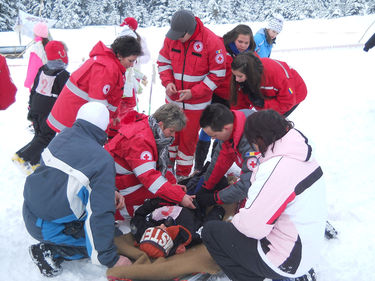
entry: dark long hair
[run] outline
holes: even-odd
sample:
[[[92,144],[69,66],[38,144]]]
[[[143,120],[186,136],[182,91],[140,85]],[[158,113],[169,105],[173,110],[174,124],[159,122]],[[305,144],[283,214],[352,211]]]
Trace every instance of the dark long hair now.
[[[253,37],[253,33],[251,29],[248,25],[240,24],[228,32],[223,36],[224,43],[226,50],[230,53],[232,53],[231,48],[230,50],[229,44],[233,42],[237,39],[239,35],[249,35],[250,37],[249,51],[254,51],[256,46],[256,44]]]
[[[246,81],[244,81],[242,86],[243,88],[244,94],[252,95],[256,97],[264,98],[260,91],[260,87],[263,73],[263,67],[262,63],[259,58],[255,56],[252,52],[245,52],[247,53],[242,53],[236,56],[233,60],[231,67],[232,70],[238,71],[246,75]],[[230,100],[231,104],[237,104],[237,95],[239,84],[236,80],[236,76],[232,75],[231,82],[231,91]]]
[[[257,144],[262,155],[264,157],[267,150],[270,145],[272,145],[272,152],[276,141],[282,138],[288,131],[294,127],[294,124],[276,111],[272,109],[267,110],[261,110],[250,115],[247,119],[245,123],[244,133],[247,139],[250,144]]]

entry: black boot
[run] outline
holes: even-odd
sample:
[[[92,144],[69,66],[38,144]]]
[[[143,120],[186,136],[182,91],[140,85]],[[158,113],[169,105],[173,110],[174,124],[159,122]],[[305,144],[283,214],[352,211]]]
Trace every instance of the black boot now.
[[[209,140],[208,142],[206,141],[199,140],[196,147],[195,158],[195,163],[194,170],[197,171],[201,171],[203,167],[205,161],[210,147],[211,142]]]
[[[62,258],[58,258],[56,259],[53,255],[52,250],[47,246],[49,245],[42,243],[38,243],[40,244],[35,244],[30,246],[29,248],[29,252],[31,257],[33,261],[38,267],[40,271],[44,276],[48,277],[52,277],[60,274],[62,270],[61,264],[63,260]]]

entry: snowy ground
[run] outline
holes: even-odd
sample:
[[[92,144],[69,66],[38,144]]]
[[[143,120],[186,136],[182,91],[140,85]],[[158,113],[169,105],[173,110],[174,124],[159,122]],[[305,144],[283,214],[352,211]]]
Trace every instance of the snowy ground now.
[[[375,252],[375,227],[371,226],[375,219],[374,163],[375,153],[375,97],[374,82],[375,48],[366,53],[362,49],[362,45],[375,31],[375,25],[368,30],[361,42],[359,41],[369,25],[375,20],[375,15],[358,17],[350,17],[331,20],[309,20],[294,22],[286,22],[272,54],[273,58],[285,61],[297,69],[305,80],[309,90],[307,98],[290,117],[295,124],[314,144],[316,155],[325,173],[329,216],[329,220],[339,232],[339,239],[325,242],[320,261],[315,267],[319,281],[375,280],[374,266]],[[0,280],[44,280],[28,255],[28,246],[35,242],[25,230],[21,213],[23,185],[25,177],[9,160],[16,151],[33,137],[26,129],[29,123],[26,119],[28,92],[22,85],[26,74],[27,57],[8,61],[12,77],[18,88],[16,103],[6,110],[0,112],[0,130],[2,134],[0,141],[0,202],[1,206],[0,219]],[[73,72],[88,56],[88,52],[99,39],[111,44],[115,35],[115,27],[89,27],[79,30],[52,30],[53,39],[64,41],[68,45],[70,64],[68,70]],[[104,267],[92,265],[88,260],[73,262],[65,262],[63,274],[53,280],[106,280]],[[151,28],[139,29],[139,33],[146,38],[154,61],[162,44],[167,27],[161,28]],[[164,90],[157,78],[153,91],[151,113],[163,103]],[[2,32],[0,38],[0,46],[18,45],[18,36],[12,32]],[[140,110],[149,111],[149,86],[140,98]],[[221,36],[236,25],[217,25],[209,27]],[[152,63],[143,67],[143,71],[151,78]],[[261,27],[262,23],[248,23],[252,28],[254,33]],[[31,40],[25,37],[21,43],[26,44]]]

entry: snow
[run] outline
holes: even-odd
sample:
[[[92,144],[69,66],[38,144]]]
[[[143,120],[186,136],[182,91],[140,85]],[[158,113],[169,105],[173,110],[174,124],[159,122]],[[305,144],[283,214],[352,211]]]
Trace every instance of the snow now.
[[[295,124],[313,143],[315,155],[324,170],[327,189],[328,219],[339,232],[339,238],[335,240],[325,241],[321,259],[315,267],[319,281],[348,280],[375,280],[374,266],[375,250],[375,227],[371,226],[375,219],[374,163],[375,155],[375,134],[374,130],[375,116],[374,70],[375,60],[375,48],[366,53],[362,50],[363,44],[375,31],[374,25],[364,34],[366,30],[375,19],[374,15],[321,20],[287,21],[279,37],[271,57],[285,61],[298,70],[306,82],[309,91],[306,99],[290,117]],[[36,242],[26,231],[22,218],[23,188],[25,177],[11,162],[12,155],[33,137],[27,129],[29,123],[26,119],[27,111],[28,91],[22,86],[26,75],[27,55],[25,58],[8,60],[12,77],[18,88],[17,101],[5,111],[0,111],[0,131],[3,132],[0,141],[0,200],[1,204],[0,221],[0,280],[45,280],[29,257],[28,246]],[[109,44],[114,40],[116,27],[91,26],[75,30],[51,30],[54,39],[63,41],[68,45],[70,63],[68,70],[72,72],[81,64],[94,44],[99,40]],[[63,263],[64,272],[53,280],[106,280],[105,275],[106,268],[94,265],[88,260]],[[167,28],[139,28],[139,33],[146,38],[154,63],[162,44]],[[157,77],[153,90],[151,113],[164,102],[164,90]],[[18,35],[13,32],[2,32],[0,38],[0,45],[18,45]],[[149,111],[150,82],[140,97],[140,110]],[[235,26],[234,24],[208,26],[221,36]],[[141,68],[151,81],[152,64],[150,63]],[[249,23],[254,33],[261,27],[262,23]],[[21,42],[26,45],[30,39],[23,37]]]

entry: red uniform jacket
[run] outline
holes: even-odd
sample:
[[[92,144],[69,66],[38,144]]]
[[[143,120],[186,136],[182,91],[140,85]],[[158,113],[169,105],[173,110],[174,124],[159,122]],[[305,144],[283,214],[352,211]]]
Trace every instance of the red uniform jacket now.
[[[17,90],[16,86],[14,84],[11,79],[9,69],[6,62],[6,58],[1,55],[0,56],[0,110],[4,110],[10,106],[15,101],[15,97]]]
[[[107,48],[100,40],[94,47],[90,53],[90,58],[77,70],[70,77],[59,96],[47,120],[47,122],[52,129],[58,132],[67,127],[71,127],[75,120],[78,109],[84,104],[89,101],[97,101],[106,105],[111,113],[112,118],[122,97],[123,92],[125,68],[120,62],[112,50]]]
[[[166,87],[170,83],[175,83],[177,90],[186,89],[191,89],[192,95],[192,99],[184,101],[184,109],[189,110],[202,110],[211,102],[212,96],[212,92],[225,80],[226,66],[226,51],[222,40],[215,34],[204,26],[200,19],[196,17],[197,25],[195,32],[187,42],[182,43],[178,40],[172,40],[166,37],[162,48],[160,51],[157,63],[162,84]],[[176,94],[174,96],[166,97],[166,102],[178,100],[180,95]],[[177,103],[182,107],[182,103]]]
[[[185,193],[180,187],[175,185],[177,180],[169,169],[164,177],[157,168],[158,152],[154,136],[148,122],[148,116],[132,111],[125,116],[118,134],[104,147],[111,154],[115,161],[116,171],[116,186],[125,199],[126,210],[120,211],[123,214],[133,216],[135,207],[142,205],[145,199],[150,198],[160,197],[176,204],[182,201]],[[118,219],[122,218],[117,216]]]
[[[263,73],[260,90],[263,95],[271,99],[265,99],[265,103],[263,108],[255,107],[257,110],[262,109],[273,109],[281,114],[285,113],[305,99],[307,92],[306,86],[302,78],[297,71],[290,67],[284,62],[275,60],[268,58],[260,58],[264,68]],[[245,95],[239,87],[237,99],[237,104],[232,107],[234,109],[253,108],[253,105],[246,94]]]

